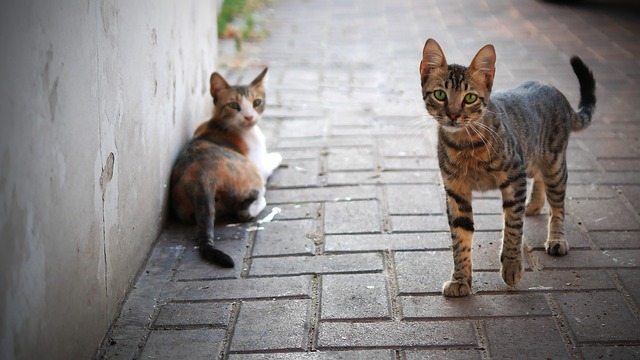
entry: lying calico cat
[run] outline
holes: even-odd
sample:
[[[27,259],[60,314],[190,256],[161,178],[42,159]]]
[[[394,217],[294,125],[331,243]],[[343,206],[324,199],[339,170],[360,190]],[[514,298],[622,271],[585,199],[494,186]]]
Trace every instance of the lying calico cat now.
[[[258,215],[266,205],[264,196],[266,180],[279,165],[282,159],[278,153],[267,153],[266,148],[265,137],[257,125],[265,108],[265,90],[262,82],[268,69],[264,69],[248,86],[231,86],[217,73],[212,74],[210,80],[210,89],[214,102],[214,113],[212,119],[200,125],[196,130],[193,138],[181,152],[174,166],[171,177],[171,208],[180,221],[196,223],[198,230],[196,237],[201,255],[207,260],[224,267],[234,267],[233,260],[226,254],[214,247],[214,218],[219,215],[233,215],[245,221]]]
[[[472,282],[471,245],[474,228],[472,205],[472,191],[501,190],[504,219],[503,239],[500,257],[502,278],[507,285],[513,286],[519,283],[523,272],[522,255],[523,215],[539,214],[545,202],[545,194],[550,207],[549,228],[545,248],[549,255],[565,255],[569,250],[564,231],[564,204],[567,179],[566,149],[571,131],[582,130],[590,124],[596,101],[594,76],[580,58],[572,57],[570,62],[580,84],[580,103],[576,112],[562,93],[554,87],[537,82],[528,82],[508,91],[492,93],[496,56],[493,45],[487,45],[480,49],[468,68],[454,64],[448,65],[442,50],[435,40],[428,39],[424,47],[420,70],[423,99],[428,111],[438,123],[438,159],[446,195],[447,214],[451,232],[454,268],[451,280],[443,283],[444,296],[465,296],[469,294]],[[527,176],[534,179],[530,198],[525,207]]]

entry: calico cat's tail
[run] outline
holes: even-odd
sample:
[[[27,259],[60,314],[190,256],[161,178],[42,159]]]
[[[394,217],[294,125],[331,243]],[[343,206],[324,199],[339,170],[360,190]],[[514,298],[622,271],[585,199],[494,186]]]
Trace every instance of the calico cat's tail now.
[[[596,106],[596,97],[595,93],[596,85],[595,79],[592,72],[579,57],[573,56],[570,60],[572,68],[578,79],[580,87],[580,100],[578,110],[573,118],[571,126],[572,131],[578,131],[584,129],[591,123],[591,119]]]
[[[207,189],[210,191],[202,191],[199,199],[193,199],[196,206],[195,214],[198,233],[196,240],[199,246],[199,251],[201,255],[205,260],[226,268],[234,268],[234,263],[231,257],[220,250],[214,247],[215,196],[214,198],[215,190]]]

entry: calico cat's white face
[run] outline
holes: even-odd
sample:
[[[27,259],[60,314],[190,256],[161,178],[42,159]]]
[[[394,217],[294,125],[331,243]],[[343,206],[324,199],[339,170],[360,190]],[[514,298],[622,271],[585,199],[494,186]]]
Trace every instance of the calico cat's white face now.
[[[427,110],[444,130],[450,132],[456,132],[474,127],[475,123],[483,117],[490,96],[495,70],[495,52],[492,45],[487,45],[480,50],[468,68],[460,65],[447,65],[443,52],[435,40],[429,39],[426,43],[423,52],[423,58],[420,65],[423,98]]]
[[[261,120],[261,115],[265,108],[265,91],[263,83],[267,68],[262,73],[247,86],[231,86],[217,73],[212,74],[210,81],[211,85],[211,93],[214,99],[215,113],[214,117],[220,127],[231,132],[241,132],[254,126]]]

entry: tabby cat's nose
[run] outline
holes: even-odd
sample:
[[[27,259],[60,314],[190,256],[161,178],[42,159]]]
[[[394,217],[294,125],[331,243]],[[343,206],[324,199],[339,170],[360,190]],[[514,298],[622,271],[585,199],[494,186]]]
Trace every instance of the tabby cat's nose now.
[[[247,122],[252,122],[254,118],[252,115],[245,115],[244,117]]]
[[[457,120],[460,116],[460,114],[451,113],[447,115],[449,116],[448,117],[453,121]]]

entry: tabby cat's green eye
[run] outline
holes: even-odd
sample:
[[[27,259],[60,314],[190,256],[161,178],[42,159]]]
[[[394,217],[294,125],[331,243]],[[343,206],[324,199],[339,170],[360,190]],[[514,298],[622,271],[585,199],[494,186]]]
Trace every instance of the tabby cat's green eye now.
[[[253,102],[253,106],[254,108],[260,106],[262,104],[262,100],[260,99],[255,99]]]
[[[444,101],[446,98],[447,97],[444,91],[440,90],[436,90],[435,92],[434,90],[434,96],[437,100],[442,101]]]
[[[471,104],[477,101],[477,95],[476,95],[472,93],[467,93],[464,98],[464,102],[467,104]]]
[[[239,111],[240,111],[240,105],[236,102],[231,102],[226,105],[232,109]]]

